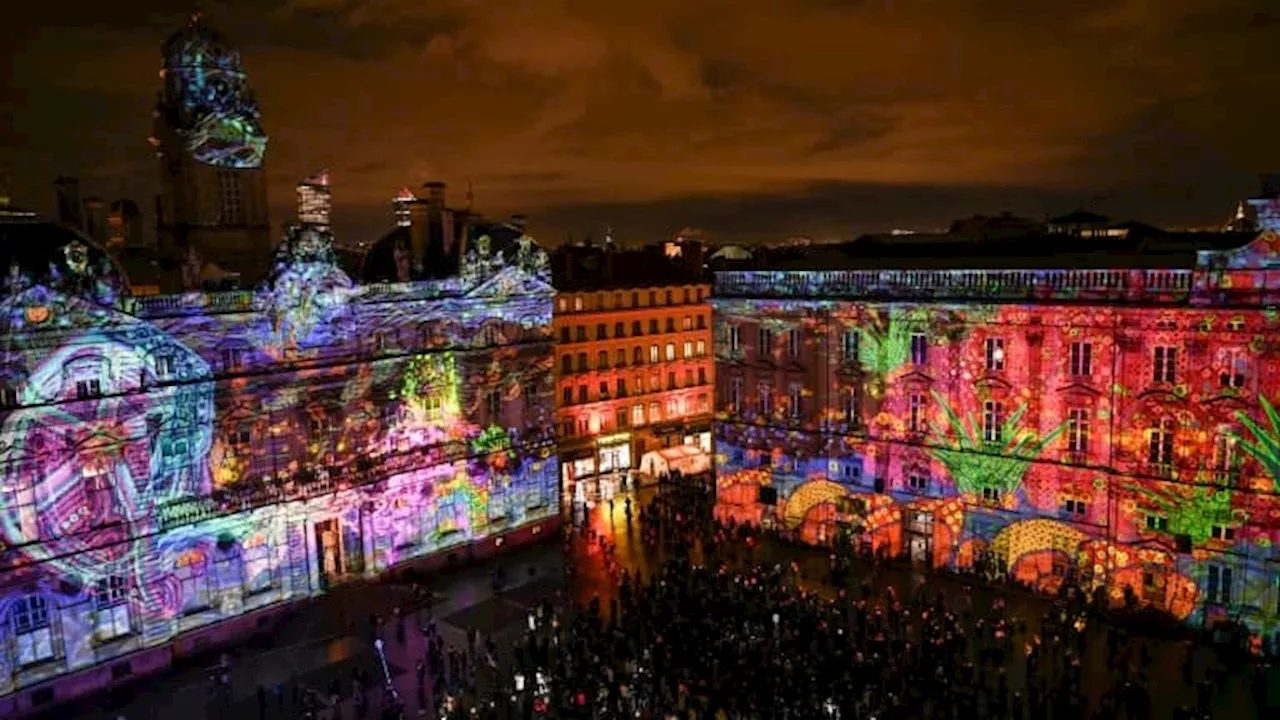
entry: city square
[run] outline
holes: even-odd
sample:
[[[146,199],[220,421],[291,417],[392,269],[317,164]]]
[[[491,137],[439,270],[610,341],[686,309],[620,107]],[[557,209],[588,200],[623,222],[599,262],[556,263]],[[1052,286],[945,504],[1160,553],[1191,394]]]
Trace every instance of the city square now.
[[[15,29],[14,142],[0,164],[0,646],[0,717],[45,719],[629,718],[670,720],[1161,719],[1273,717],[1280,699],[1280,173],[1239,179],[1279,158],[1253,121],[1275,78],[1247,62],[1273,18],[1244,0],[1223,9],[1195,0],[1168,11],[969,7],[927,12],[913,3],[764,3],[764,9],[642,8],[382,1],[225,3],[213,19],[127,0],[122,7],[35,8]],[[1084,49],[1054,60],[1056,87],[995,49],[1011,37],[1040,37],[1022,55]],[[946,79],[908,48],[925,36],[952,47]],[[1204,107],[1230,108],[1240,130],[1209,133]],[[720,16],[734,32],[693,38]],[[880,53],[853,53],[843,40],[856,35]]]

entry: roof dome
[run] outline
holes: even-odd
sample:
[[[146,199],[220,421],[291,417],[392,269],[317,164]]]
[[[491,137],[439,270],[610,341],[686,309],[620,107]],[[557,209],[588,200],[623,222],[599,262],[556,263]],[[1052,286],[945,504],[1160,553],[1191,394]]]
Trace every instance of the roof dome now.
[[[0,208],[0,272],[3,278],[0,282],[0,297],[5,297],[35,285],[45,286],[64,294],[82,297],[102,305],[113,305],[129,289],[127,278],[111,257],[91,239],[76,230],[40,219],[33,213],[7,208]]]
[[[201,14],[197,13],[192,16],[188,26],[176,32],[167,39],[162,47],[165,70],[204,67],[211,67],[227,70],[240,70],[241,60],[239,52],[222,34],[205,23]]]

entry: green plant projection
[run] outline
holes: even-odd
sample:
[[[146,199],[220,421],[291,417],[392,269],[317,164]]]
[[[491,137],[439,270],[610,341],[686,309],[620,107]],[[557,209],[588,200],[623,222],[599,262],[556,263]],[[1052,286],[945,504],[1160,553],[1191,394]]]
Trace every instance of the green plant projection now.
[[[944,395],[934,390],[933,396],[946,416],[947,426],[930,423],[933,447],[928,451],[934,458],[945,466],[959,493],[979,493],[985,488],[995,489],[1004,494],[1011,494],[1019,488],[1029,466],[1066,428],[1065,423],[1042,436],[1037,436],[1034,430],[1022,426],[1022,421],[1029,407],[1024,403],[1005,419],[1000,428],[999,440],[992,442],[982,438],[980,422],[971,413],[964,419],[954,410]]]
[[[1280,492],[1280,412],[1263,396],[1259,396],[1259,401],[1270,427],[1265,427],[1242,411],[1236,411],[1236,420],[1247,429],[1252,439],[1237,435],[1236,439],[1242,449],[1257,460],[1271,477],[1275,488]]]
[[[1129,482],[1126,487],[1136,495],[1144,505],[1157,511],[1169,519],[1167,532],[1173,535],[1186,535],[1190,537],[1192,546],[1198,548],[1213,537],[1214,527],[1233,528],[1247,521],[1247,512],[1242,509],[1232,507],[1233,494],[1231,490],[1209,485],[1207,479],[1202,476],[1197,478],[1194,486],[1168,483],[1165,491]]]
[[[410,359],[404,373],[400,390],[392,399],[402,399],[407,410],[422,424],[447,425],[460,416],[461,410],[459,394],[460,382],[455,359],[451,352],[437,355],[419,355]]]

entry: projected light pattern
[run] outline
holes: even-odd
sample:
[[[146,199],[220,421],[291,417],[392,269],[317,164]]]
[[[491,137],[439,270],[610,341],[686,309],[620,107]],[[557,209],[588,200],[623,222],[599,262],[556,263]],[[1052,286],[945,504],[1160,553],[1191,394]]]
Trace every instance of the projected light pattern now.
[[[1275,352],[1280,330],[1277,245],[1275,233],[1266,232],[1234,251],[1201,252],[1196,268],[1108,271],[818,271],[717,273],[716,296],[718,510],[722,516],[783,527],[811,543],[831,543],[843,533],[870,542],[878,551],[943,566],[989,568],[1050,592],[1069,582],[1124,602],[1126,595],[1191,622],[1238,619],[1260,634],[1280,631],[1280,495],[1280,361]]]
[[[487,537],[557,517],[559,506],[552,398],[551,291],[543,252],[532,244],[510,263],[477,257],[460,277],[431,282],[357,286],[336,266],[327,230],[303,226],[284,239],[272,275],[256,291],[125,298],[113,306],[22,282],[0,300],[0,390],[5,401],[0,413],[0,694],[88,667],[266,606],[307,597],[348,579],[373,575],[408,559],[471,546]]]
[[[258,168],[262,166],[268,139],[261,125],[261,113],[242,66],[240,54],[214,31],[206,27],[197,15],[188,28],[173,36],[164,46],[165,101],[162,105],[172,128],[181,136],[186,151],[197,162],[225,168]]]

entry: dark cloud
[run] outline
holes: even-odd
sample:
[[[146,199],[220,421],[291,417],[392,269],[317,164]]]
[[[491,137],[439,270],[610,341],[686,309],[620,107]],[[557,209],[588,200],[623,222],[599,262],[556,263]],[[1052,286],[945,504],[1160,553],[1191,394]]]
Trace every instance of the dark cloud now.
[[[653,0],[639,4],[593,0],[238,0],[205,3],[209,20],[239,45],[264,109],[272,196],[278,220],[287,219],[293,180],[325,167],[333,171],[340,232],[370,233],[388,221],[387,200],[399,187],[442,178],[458,189],[473,179],[477,208],[494,212],[526,211],[553,236],[611,223],[621,236],[648,237],[692,224],[715,236],[752,238],[942,224],[952,215],[1024,208],[1048,213],[1097,202],[1105,211],[1159,223],[1217,219],[1254,186],[1254,173],[1280,167],[1280,147],[1273,140],[1280,85],[1273,59],[1277,10],[1269,0],[861,0]],[[145,142],[158,81],[159,43],[185,20],[170,1],[28,3],[0,32],[13,57],[11,72],[0,78],[0,107],[13,119],[2,140],[18,200],[48,209],[52,174],[75,172],[93,178],[105,194],[124,188],[149,208],[155,169]]]

